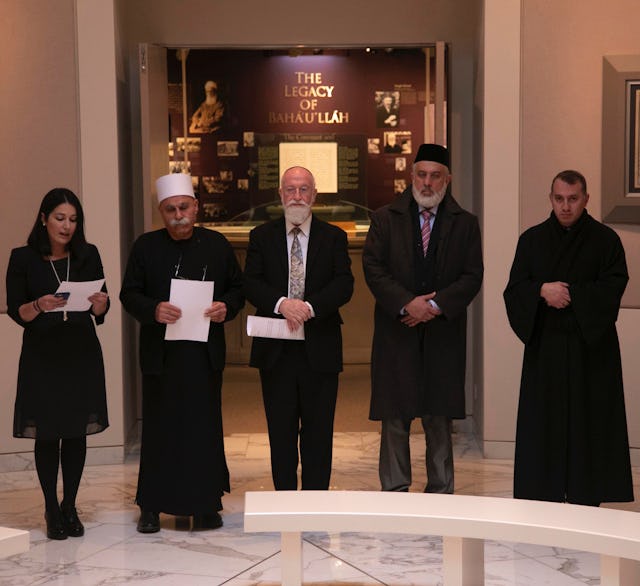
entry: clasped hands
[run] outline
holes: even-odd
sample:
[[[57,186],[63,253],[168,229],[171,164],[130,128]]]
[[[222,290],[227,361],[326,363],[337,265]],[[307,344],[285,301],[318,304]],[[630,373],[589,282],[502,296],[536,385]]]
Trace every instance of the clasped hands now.
[[[429,321],[442,314],[442,312],[430,303],[429,300],[434,299],[436,292],[417,296],[405,306],[406,315],[402,316],[400,321],[404,324],[410,327],[413,327],[420,323],[424,323]]]
[[[180,308],[168,302],[161,302],[156,306],[155,313],[155,318],[157,322],[164,324],[175,324],[180,318],[182,313]],[[204,316],[214,322],[220,323],[225,320],[227,312],[227,307],[225,303],[220,301],[213,301],[209,307],[204,312]]]
[[[307,303],[300,299],[285,299],[281,302],[278,310],[285,318],[287,322],[287,326],[290,332],[294,332],[307,321],[312,317],[311,309]]]
[[[540,290],[540,296],[544,299],[548,306],[558,309],[562,309],[565,308],[571,304],[571,298],[569,290],[569,284],[565,282],[558,281],[554,282],[543,283]]]

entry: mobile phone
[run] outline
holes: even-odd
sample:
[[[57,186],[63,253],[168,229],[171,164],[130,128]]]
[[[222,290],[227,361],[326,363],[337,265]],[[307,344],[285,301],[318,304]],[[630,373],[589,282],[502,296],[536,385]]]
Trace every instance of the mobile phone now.
[[[53,295],[58,298],[62,298],[66,300],[70,297],[70,292],[58,292]]]

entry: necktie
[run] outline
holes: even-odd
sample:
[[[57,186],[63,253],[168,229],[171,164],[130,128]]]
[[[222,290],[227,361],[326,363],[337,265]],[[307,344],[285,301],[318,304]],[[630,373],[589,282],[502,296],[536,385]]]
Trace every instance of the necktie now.
[[[304,266],[301,247],[298,236],[301,230],[296,226],[290,231],[293,235],[293,241],[291,249],[290,260],[289,288],[290,298],[299,299],[304,299]]]
[[[430,223],[430,219],[431,215],[430,211],[425,209],[421,213],[424,219],[421,230],[423,251],[423,255],[426,256],[431,232]]]

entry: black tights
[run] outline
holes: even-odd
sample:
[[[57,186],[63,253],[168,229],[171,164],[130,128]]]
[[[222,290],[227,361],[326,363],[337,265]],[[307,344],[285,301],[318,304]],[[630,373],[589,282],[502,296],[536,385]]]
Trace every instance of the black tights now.
[[[53,440],[36,440],[34,452],[36,469],[45,499],[45,509],[51,511],[58,509],[57,487],[58,469],[61,462],[63,485],[63,504],[69,507],[74,506],[86,458],[86,435],[78,438],[57,439]]]

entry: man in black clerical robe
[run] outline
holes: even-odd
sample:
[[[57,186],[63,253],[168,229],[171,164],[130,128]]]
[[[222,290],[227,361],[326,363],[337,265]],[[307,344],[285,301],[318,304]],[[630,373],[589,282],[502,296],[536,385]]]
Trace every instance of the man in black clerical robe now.
[[[161,177],[156,183],[159,209],[165,228],[143,234],[134,243],[127,265],[120,296],[123,306],[140,324],[140,364],[142,375],[142,430],[140,464],[136,501],[142,511],[136,529],[143,534],[160,531],[159,513],[193,517],[193,529],[213,529],[221,526],[222,493],[229,490],[229,477],[224,450],[221,405],[222,372],[225,364],[224,322],[233,319],[243,306],[242,274],[230,243],[218,232],[194,226],[199,204],[194,196],[190,175],[172,174]],[[170,302],[172,280],[213,281],[213,298],[208,306],[194,309],[209,322],[206,341],[199,341],[183,336],[176,340],[164,339],[167,327],[178,322],[189,308],[186,300]]]
[[[514,497],[598,506],[602,502],[624,502],[633,500],[633,493],[619,345],[615,325],[621,300],[628,278],[624,249],[616,232],[589,216],[585,208],[589,198],[584,177],[576,171],[562,171],[552,181],[550,197],[553,211],[546,221],[525,231],[520,237],[504,298],[511,327],[525,345],[518,412],[514,480]]]

